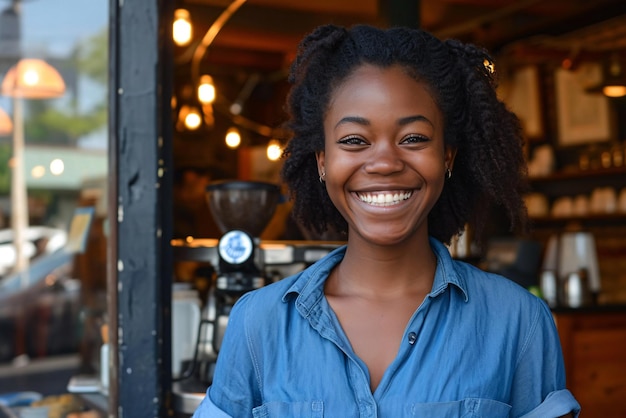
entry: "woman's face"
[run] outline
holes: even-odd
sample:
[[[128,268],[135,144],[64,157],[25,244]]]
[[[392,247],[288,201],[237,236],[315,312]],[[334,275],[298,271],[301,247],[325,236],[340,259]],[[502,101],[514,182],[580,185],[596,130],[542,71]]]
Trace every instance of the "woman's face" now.
[[[387,68],[365,65],[360,67],[333,92],[324,121],[325,150],[317,155],[319,173],[325,173],[326,188],[332,201],[349,225],[350,240],[357,238],[379,245],[392,245],[406,242],[412,238],[427,238],[427,216],[439,197],[444,186],[446,167],[452,168],[454,152],[444,146],[443,131],[443,117],[424,83],[415,81],[399,65]]]

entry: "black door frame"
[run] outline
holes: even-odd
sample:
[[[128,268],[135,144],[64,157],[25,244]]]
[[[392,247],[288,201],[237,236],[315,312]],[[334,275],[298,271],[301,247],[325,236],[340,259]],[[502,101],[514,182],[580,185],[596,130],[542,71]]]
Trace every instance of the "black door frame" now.
[[[166,0],[110,0],[109,79],[109,166],[108,216],[109,232],[107,262],[107,293],[110,353],[109,417],[158,417],[171,415],[171,289],[173,269],[170,242],[172,231],[172,120],[170,114],[170,103],[172,87],[171,19],[175,2]]]

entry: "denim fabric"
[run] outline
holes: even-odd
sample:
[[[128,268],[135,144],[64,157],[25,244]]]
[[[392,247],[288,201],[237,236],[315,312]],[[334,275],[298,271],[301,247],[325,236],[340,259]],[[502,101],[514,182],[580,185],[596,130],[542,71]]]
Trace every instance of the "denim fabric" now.
[[[551,312],[544,302],[508,279],[481,271],[468,264],[453,260],[444,245],[431,238],[431,246],[439,259],[432,291],[413,315],[405,330],[403,341],[396,358],[388,368],[374,394],[370,390],[368,370],[363,362],[356,356],[323,293],[323,285],[330,271],[343,257],[346,248],[339,248],[301,273],[244,295],[233,309],[219,356],[213,382],[193,418],[216,417],[389,417],[476,417],[497,418],[502,417],[549,418],[579,410],[579,404],[565,388],[565,376],[560,344]]]

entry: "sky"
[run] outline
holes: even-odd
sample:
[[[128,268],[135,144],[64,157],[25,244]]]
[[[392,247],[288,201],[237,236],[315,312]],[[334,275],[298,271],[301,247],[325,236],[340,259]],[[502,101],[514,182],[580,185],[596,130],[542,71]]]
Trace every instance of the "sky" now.
[[[66,56],[78,40],[86,38],[107,26],[108,20],[109,0],[23,0],[21,8],[23,46],[27,54],[31,48],[37,49],[44,48],[49,55],[56,56]],[[7,0],[3,2],[8,4]]]

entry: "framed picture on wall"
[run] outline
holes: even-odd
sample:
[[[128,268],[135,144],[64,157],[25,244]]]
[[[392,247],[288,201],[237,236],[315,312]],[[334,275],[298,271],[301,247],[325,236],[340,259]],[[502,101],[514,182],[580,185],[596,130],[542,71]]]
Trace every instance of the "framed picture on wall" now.
[[[498,88],[498,95],[517,116],[520,120],[525,136],[532,139],[542,138],[544,134],[540,94],[539,72],[537,66],[526,66],[513,71],[508,78],[502,80]]]
[[[608,98],[598,93],[588,93],[584,91],[589,87],[598,83],[602,77],[602,70],[600,64],[587,63],[582,65],[575,71],[570,71],[559,68],[555,73],[555,81],[559,145],[579,145],[594,142],[609,141],[612,136]]]

